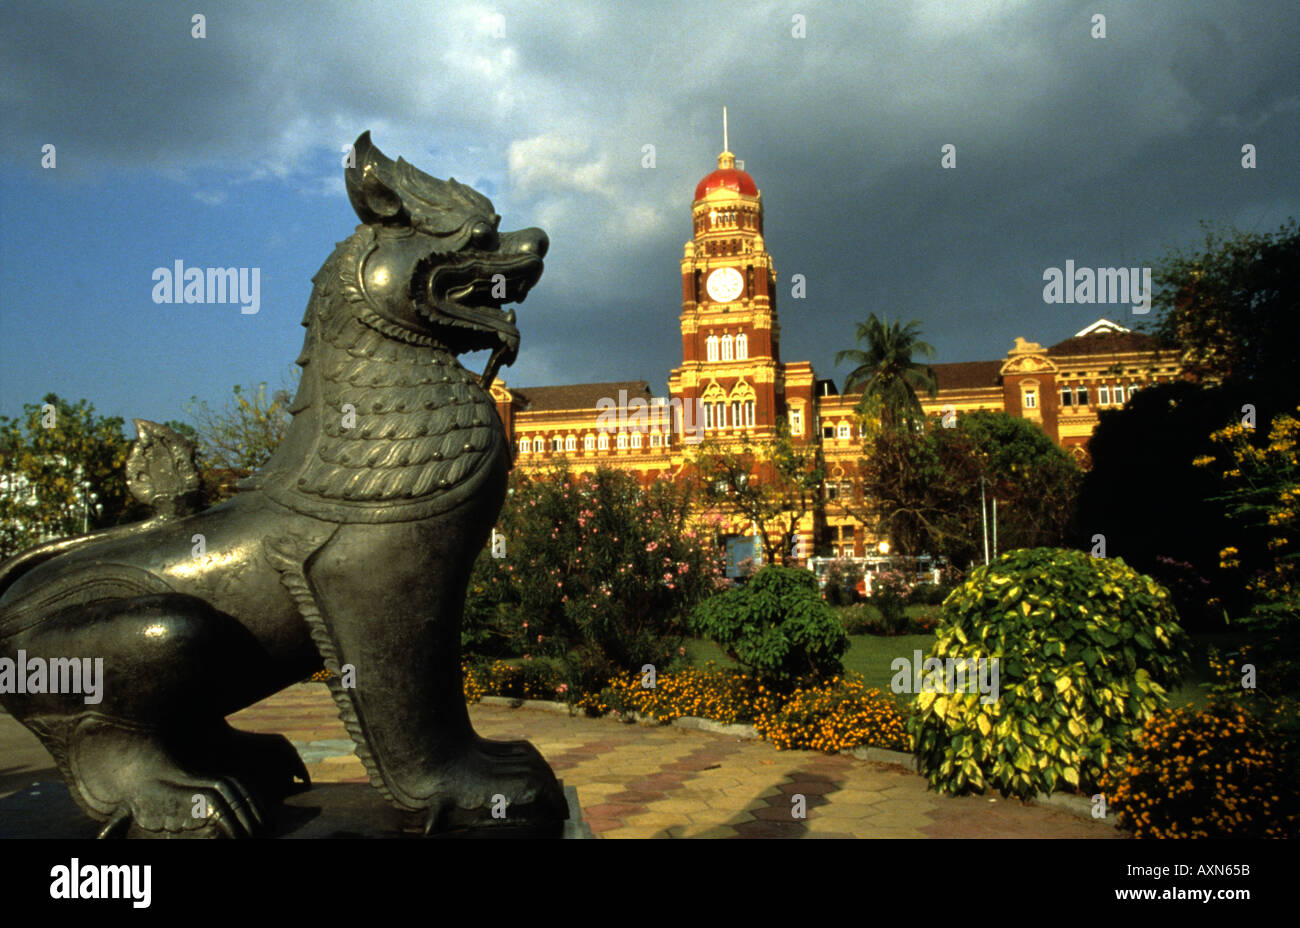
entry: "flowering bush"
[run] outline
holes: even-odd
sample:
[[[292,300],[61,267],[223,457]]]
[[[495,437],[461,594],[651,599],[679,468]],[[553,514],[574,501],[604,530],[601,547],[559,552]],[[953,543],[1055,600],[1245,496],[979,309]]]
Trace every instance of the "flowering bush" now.
[[[530,658],[519,664],[512,664],[501,660],[462,665],[466,700],[474,703],[486,695],[523,699],[564,701],[568,691],[561,668],[548,660],[534,660]]]
[[[1293,837],[1300,829],[1300,702],[1279,688],[1286,682],[1272,667],[1260,675],[1254,688],[1242,686],[1241,669],[1258,661],[1249,646],[1229,658],[1212,649],[1209,662],[1216,681],[1210,687],[1210,704],[1200,712],[1189,707],[1159,714],[1148,721],[1124,767],[1112,771],[1106,792],[1115,806],[1120,824],[1139,837]]]
[[[593,714],[636,714],[665,723],[681,717],[702,717],[729,724],[753,722],[759,735],[781,749],[808,749],[833,753],[862,744],[907,751],[911,746],[902,714],[895,700],[875,689],[868,689],[860,676],[853,674],[804,685],[784,694],[766,686],[748,673],[720,668],[711,661],[705,665],[657,675],[653,687],[644,686],[645,678],[639,673],[618,675],[599,693],[575,694],[569,701]],[[465,667],[465,698],[474,702],[486,695],[555,699],[543,686],[539,695],[530,695],[521,667],[500,662]],[[564,695],[572,695],[561,682],[556,688]]]
[[[883,618],[886,634],[902,634],[906,629],[905,607],[915,585],[915,579],[899,569],[887,569],[873,576],[871,587],[871,603],[877,607]]]
[[[503,557],[493,557],[489,547],[479,557],[470,586],[467,619],[487,625],[484,636],[504,640],[508,653],[563,659],[573,676],[568,685],[580,689],[646,663],[665,666],[681,645],[684,613],[715,589],[722,572],[722,557],[710,541],[688,527],[689,491],[665,480],[642,488],[633,476],[607,469],[574,477],[560,470],[544,477],[530,478],[516,471],[499,525],[505,548]]]
[[[832,606],[849,606],[857,600],[856,584],[862,579],[862,570],[853,562],[842,557],[830,562],[827,566],[823,591],[825,600]]]
[[[784,700],[767,700],[755,721],[755,726],[761,736],[780,749],[808,749],[833,753],[862,744],[903,751],[911,750],[911,738],[907,731],[905,719],[894,699],[877,689],[869,689],[858,675],[847,675],[792,691]]]
[[[1114,773],[1108,792],[1115,806],[1119,824],[1141,838],[1293,837],[1300,829],[1300,809],[1295,782],[1288,778],[1267,726],[1241,706],[1215,700],[1201,712],[1189,707],[1160,712],[1148,719],[1124,768]]]
[[[677,672],[657,675],[654,687],[646,687],[640,673],[614,678],[602,695],[602,700],[609,709],[621,713],[637,713],[665,723],[679,717],[701,717],[729,724],[753,721],[759,712],[760,701],[765,698],[765,689],[750,675],[721,669],[712,660],[703,667],[689,667]]]

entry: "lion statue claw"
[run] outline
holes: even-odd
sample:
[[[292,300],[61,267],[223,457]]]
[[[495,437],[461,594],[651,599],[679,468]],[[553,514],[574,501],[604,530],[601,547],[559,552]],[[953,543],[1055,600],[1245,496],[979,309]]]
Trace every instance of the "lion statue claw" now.
[[[284,737],[235,731],[224,717],[304,678],[324,663],[337,707],[376,790],[432,833],[501,825],[556,828],[569,816],[562,790],[542,755],[526,742],[488,742],[474,734],[462,694],[460,630],[468,574],[502,507],[511,454],[489,388],[500,366],[514,362],[520,341],[512,308],[539,280],[549,240],[539,228],[503,233],[489,200],[453,179],[440,180],[382,154],[364,133],[345,172],[348,196],[361,222],[318,271],[303,322],[302,376],[286,438],[268,463],[230,500],[200,511],[192,446],[168,428],[143,421],[127,468],[131,492],[155,512],[147,521],[41,545],[0,565],[0,658],[103,657],[102,701],[92,705],[76,692],[3,692],[0,701],[50,750],[80,807],[104,825],[102,835],[241,836],[264,833],[274,804],[309,781],[301,760]],[[458,354],[488,349],[487,367],[477,377],[460,365]]]

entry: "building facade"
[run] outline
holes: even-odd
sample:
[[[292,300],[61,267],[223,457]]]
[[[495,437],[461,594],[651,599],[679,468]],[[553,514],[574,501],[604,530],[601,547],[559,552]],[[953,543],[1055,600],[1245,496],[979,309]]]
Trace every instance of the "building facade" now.
[[[762,193],[731,151],[721,152],[716,168],[697,184],[691,206],[693,233],[680,260],[682,362],[668,377],[668,396],[655,396],[646,380],[513,388],[498,378],[491,390],[516,455],[516,466],[528,472],[544,471],[564,461],[574,473],[610,467],[634,473],[642,480],[675,479],[689,472],[696,446],[705,436],[725,443],[759,445],[776,437],[779,422],[787,422],[793,443],[819,446],[827,469],[822,504],[799,521],[798,559],[804,560],[815,551],[834,556],[862,556],[879,543],[849,510],[862,511],[861,489],[856,475],[863,448],[855,409],[862,396],[839,394],[832,380],[817,378],[811,362],[781,360],[776,263],[765,247]],[[933,365],[939,388],[937,398],[922,397],[927,415],[995,409],[1029,420],[1086,463],[1085,447],[1101,409],[1121,406],[1143,385],[1182,376],[1178,360],[1156,350],[1155,340],[1103,319],[1049,348],[1019,337],[1003,359]],[[733,514],[718,513],[724,535],[749,535],[753,525]]]

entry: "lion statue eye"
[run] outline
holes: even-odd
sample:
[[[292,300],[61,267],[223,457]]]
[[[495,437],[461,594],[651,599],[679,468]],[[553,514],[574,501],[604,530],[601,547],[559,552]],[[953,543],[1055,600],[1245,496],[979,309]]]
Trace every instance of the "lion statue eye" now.
[[[490,224],[481,221],[475,223],[470,231],[470,242],[473,247],[482,250],[490,250],[496,247],[497,241],[497,235],[495,230]]]

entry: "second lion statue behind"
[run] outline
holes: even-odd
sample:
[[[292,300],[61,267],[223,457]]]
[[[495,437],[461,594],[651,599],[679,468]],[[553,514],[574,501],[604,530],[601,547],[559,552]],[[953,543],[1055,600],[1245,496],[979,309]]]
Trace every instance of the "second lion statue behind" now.
[[[511,454],[489,388],[500,365],[514,362],[520,341],[512,309],[540,278],[549,240],[539,228],[503,233],[489,200],[453,179],[442,181],[380,153],[365,132],[355,144],[356,164],[345,171],[347,192],[361,223],[320,267],[305,315],[301,382],[286,438],[268,463],[227,502],[197,512],[192,452],[174,432],[144,421],[128,466],[128,485],[155,513],[148,521],[45,544],[0,564],[0,658],[103,657],[102,701],[92,705],[72,693],[5,693],[0,699],[48,747],[81,808],[104,824],[101,835],[241,836],[265,833],[271,806],[308,780],[302,762],[286,738],[236,731],[224,717],[302,679],[324,662],[338,709],[375,788],[431,833],[486,826],[558,827],[569,816],[562,790],[545,760],[529,743],[484,741],[473,732],[463,696],[459,640],[468,576],[503,503]],[[492,353],[481,376],[462,368],[458,354],[486,349]],[[193,537],[202,536],[206,552],[196,555]]]

